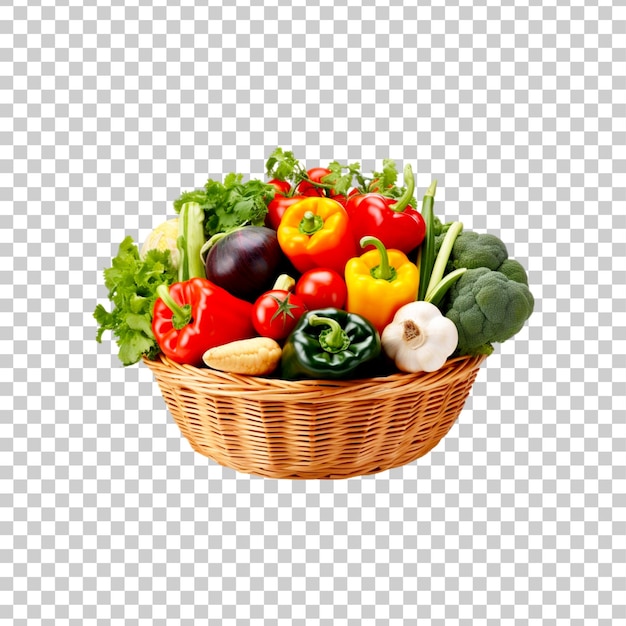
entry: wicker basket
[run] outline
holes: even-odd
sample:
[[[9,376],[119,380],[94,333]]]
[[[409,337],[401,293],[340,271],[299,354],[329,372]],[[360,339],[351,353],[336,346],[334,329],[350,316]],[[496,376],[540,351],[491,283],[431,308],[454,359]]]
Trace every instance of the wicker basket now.
[[[449,360],[438,372],[412,375],[398,373],[386,377],[347,381],[287,381],[270,378],[245,377],[177,364],[162,355],[154,362],[144,358],[144,363],[152,370],[168,408],[182,433],[194,450],[222,465],[244,473],[273,478],[300,479],[336,479],[376,473],[407,464],[424,455],[437,445],[448,432],[462,411],[484,357],[463,357]]]

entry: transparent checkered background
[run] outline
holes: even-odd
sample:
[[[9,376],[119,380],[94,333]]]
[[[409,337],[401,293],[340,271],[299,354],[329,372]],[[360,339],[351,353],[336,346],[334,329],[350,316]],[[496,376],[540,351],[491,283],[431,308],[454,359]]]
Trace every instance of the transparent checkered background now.
[[[468,2],[375,3],[365,0],[298,0],[190,2],[21,0],[0,3],[0,161],[2,320],[0,623],[20,625],[188,624],[348,625],[626,625],[626,9],[623,2]],[[120,367],[110,335],[97,346],[92,309],[107,298],[101,275],[126,233],[141,241],[153,226],[173,215],[171,202],[183,191],[232,171],[262,178],[265,159],[276,146],[291,150],[307,165],[359,161],[370,172],[387,157],[413,165],[421,191],[438,178],[437,212],[472,229],[497,233],[528,270],[537,308],[525,330],[490,356],[455,427],[432,453],[410,465],[377,475],[340,481],[277,481],[237,474],[195,454],[183,440],[145,366]]]

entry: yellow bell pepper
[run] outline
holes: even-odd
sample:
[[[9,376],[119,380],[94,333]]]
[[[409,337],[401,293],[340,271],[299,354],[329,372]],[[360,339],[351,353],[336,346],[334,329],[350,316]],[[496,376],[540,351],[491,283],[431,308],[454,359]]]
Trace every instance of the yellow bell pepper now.
[[[346,308],[348,312],[360,314],[371,322],[380,333],[392,320],[398,309],[402,306],[416,300],[419,282],[419,270],[402,251],[394,249],[387,250],[379,239],[372,237],[363,237],[360,242],[362,248],[373,244],[375,248],[349,260],[345,268],[345,277],[347,288],[347,299]]]

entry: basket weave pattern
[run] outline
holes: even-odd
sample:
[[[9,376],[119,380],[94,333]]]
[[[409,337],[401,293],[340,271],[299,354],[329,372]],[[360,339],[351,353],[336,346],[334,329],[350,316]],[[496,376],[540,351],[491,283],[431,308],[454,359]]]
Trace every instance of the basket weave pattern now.
[[[345,478],[376,473],[407,464],[426,454],[440,442],[458,418],[485,357],[462,357],[450,360],[437,372],[411,375],[398,373],[387,377],[347,381],[288,381],[235,375],[177,364],[161,355],[155,361],[143,360],[153,373],[168,408],[183,435],[194,450],[222,465],[244,473],[274,478],[301,479]]]

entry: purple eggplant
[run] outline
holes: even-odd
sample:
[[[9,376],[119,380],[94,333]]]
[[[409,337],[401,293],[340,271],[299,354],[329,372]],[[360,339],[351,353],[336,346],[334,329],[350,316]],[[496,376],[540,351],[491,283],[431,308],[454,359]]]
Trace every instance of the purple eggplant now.
[[[245,226],[219,237],[209,248],[205,261],[207,279],[239,298],[252,302],[261,294],[272,286],[285,260],[284,255],[279,245],[276,233],[273,229],[261,226]]]

